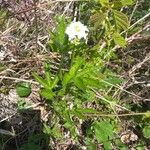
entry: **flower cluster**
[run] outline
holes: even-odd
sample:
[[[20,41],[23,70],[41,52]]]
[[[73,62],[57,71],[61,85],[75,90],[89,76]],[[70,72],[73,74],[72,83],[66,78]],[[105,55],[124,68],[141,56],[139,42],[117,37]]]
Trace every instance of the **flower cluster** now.
[[[88,26],[83,25],[82,23],[78,21],[79,22],[73,22],[69,25],[68,26],[66,29],[65,33],[68,35],[70,41],[75,41],[73,40],[79,39],[77,40],[83,39],[87,40],[87,36],[89,31],[87,27]]]

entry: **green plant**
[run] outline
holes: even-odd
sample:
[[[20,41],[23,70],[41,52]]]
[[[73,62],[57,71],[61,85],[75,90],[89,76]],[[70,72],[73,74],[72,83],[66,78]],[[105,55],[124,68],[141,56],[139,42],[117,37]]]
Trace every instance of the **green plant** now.
[[[53,36],[49,44],[52,51],[57,51],[61,56],[61,60],[60,65],[58,68],[57,73],[53,73],[50,68],[50,64],[48,62],[44,64],[44,72],[43,77],[39,76],[35,71],[32,75],[34,76],[35,80],[39,82],[41,86],[40,94],[46,101],[52,114],[49,119],[51,123],[49,126],[45,124],[44,127],[44,132],[48,134],[52,137],[61,139],[62,138],[60,130],[60,125],[69,130],[71,135],[73,139],[78,139],[78,135],[76,131],[77,125],[80,120],[85,120],[87,114],[97,113],[98,110],[91,108],[84,108],[83,105],[89,102],[95,102],[97,106],[101,103],[106,106],[106,111],[108,106],[105,101],[101,102],[97,99],[92,89],[99,90],[100,88],[105,98],[106,91],[113,85],[121,84],[121,80],[115,77],[110,70],[106,69],[103,62],[100,58],[92,56],[93,59],[89,59],[88,48],[86,44],[83,42],[74,45],[74,44],[68,41],[66,44],[63,42],[63,47],[68,48],[64,50],[60,49],[60,45],[54,44],[57,40],[58,43],[58,33],[61,33],[60,41],[65,41],[62,39],[67,38],[64,31],[66,26],[62,26],[61,28],[57,27],[57,33],[52,34],[57,36]],[[98,142],[103,142],[106,149],[110,148],[110,142],[106,141],[111,139],[107,138],[108,134],[112,134],[112,128],[108,133],[104,133],[102,137],[98,134],[98,130],[103,130],[108,125],[106,122],[106,126],[102,127],[104,122],[96,122],[91,124]],[[69,54],[68,56],[68,51],[72,51],[71,57]],[[63,19],[59,22],[65,22],[64,17]],[[111,128],[111,124],[107,127]],[[63,70],[65,67],[66,71]],[[105,145],[109,144],[109,146]],[[58,30],[64,30],[62,31]]]
[[[17,94],[21,97],[26,97],[30,95],[31,91],[31,85],[28,83],[25,82],[21,82],[17,84],[16,89]]]
[[[143,128],[143,133],[145,138],[150,138],[150,125],[148,125]]]
[[[52,72],[50,63],[47,61],[44,65],[44,72],[43,76],[39,76],[36,72],[32,74],[36,81],[41,84],[40,94],[46,102],[51,113],[48,122],[44,124],[44,133],[48,134],[53,139],[63,140],[63,136],[61,132],[61,127],[62,127],[68,130],[73,140],[78,141],[79,136],[77,131],[77,127],[80,122],[84,122],[89,117],[92,121],[90,127],[86,129],[86,137],[84,141],[89,149],[96,149],[94,142],[96,141],[103,144],[104,149],[108,150],[112,149],[111,142],[120,143],[120,141],[115,141],[114,136],[119,127],[118,121],[115,117],[115,115],[110,117],[112,119],[101,119],[95,116],[102,113],[110,113],[114,112],[114,107],[119,107],[125,111],[130,110],[125,107],[118,104],[118,99],[113,97],[114,92],[119,88],[119,85],[122,81],[114,72],[105,65],[105,60],[109,60],[113,59],[115,55],[112,50],[115,46],[126,47],[126,42],[122,32],[128,31],[129,24],[128,17],[119,9],[127,5],[131,5],[133,1],[131,0],[126,1],[124,0],[113,1],[105,0],[94,0],[96,1],[85,2],[86,4],[81,7],[81,12],[87,10],[91,13],[87,18],[83,19],[90,27],[89,40],[83,39],[77,39],[78,35],[74,40],[70,41],[68,36],[65,31],[66,31],[67,24],[64,17],[60,17],[57,21],[55,31],[50,33],[51,38],[47,45],[52,52],[57,52],[60,57],[60,62],[56,72]],[[88,107],[89,102],[91,104],[95,103],[95,108]],[[123,142],[120,147],[124,148]],[[101,47],[104,41],[105,46]],[[85,15],[81,14],[81,18]],[[146,127],[143,132],[148,129]],[[92,5],[87,8],[91,3]]]
[[[113,128],[111,124],[107,121],[103,121],[99,122],[95,121],[92,125],[92,126],[94,130],[94,131],[97,141],[101,143],[101,141],[104,145],[104,148],[107,149],[111,149],[111,144],[110,140],[112,140],[113,136]]]

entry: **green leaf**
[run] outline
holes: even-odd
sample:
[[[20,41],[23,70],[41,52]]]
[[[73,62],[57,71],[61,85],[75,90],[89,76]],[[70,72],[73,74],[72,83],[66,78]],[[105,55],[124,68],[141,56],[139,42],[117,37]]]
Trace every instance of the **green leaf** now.
[[[104,7],[108,6],[109,2],[109,0],[98,0],[100,4]]]
[[[79,110],[77,108],[73,108],[75,109],[71,110],[72,114],[79,118],[80,119],[85,119],[85,117],[81,111],[77,111]]]
[[[97,111],[93,109],[89,108],[75,108],[72,110],[72,114],[76,115],[77,117],[81,119],[85,119],[86,115],[88,114],[92,114],[97,113]]]
[[[50,86],[50,89],[53,89],[57,84],[59,80],[58,76],[56,76],[52,82]]]
[[[83,91],[87,90],[86,89],[86,87],[82,79],[78,77],[74,79],[74,82],[75,86],[76,86]]]
[[[48,43],[48,44],[53,51],[61,52],[61,53],[65,51],[67,51],[68,43],[68,38],[66,36],[65,32],[66,28],[66,24],[65,19],[64,17],[58,17],[57,15],[56,21],[57,21],[55,30],[54,32],[50,32],[50,36],[51,38],[49,42]]]
[[[73,137],[75,138],[77,135],[75,128],[74,122],[73,122],[71,118],[72,118],[71,115],[70,111],[66,110],[64,110],[63,113],[64,123],[65,121],[64,126],[65,128],[69,129],[72,136]]]
[[[50,127],[44,123],[43,125],[44,125],[43,131],[44,133],[54,137],[57,138],[61,138],[62,137],[61,132],[58,126],[56,125],[52,127]]]
[[[115,144],[116,144],[119,150],[126,150],[127,148],[125,144],[119,139],[116,138],[115,140]]]
[[[110,150],[111,148],[111,144],[109,140],[111,140],[113,136],[113,128],[111,124],[107,121],[103,121],[99,122],[97,121],[93,123],[93,126],[96,138],[98,142],[102,142],[104,144],[104,148],[107,150]]]
[[[44,123],[43,124],[43,131],[45,134],[52,135],[52,131],[51,127],[50,127]]]
[[[97,88],[101,86],[100,85],[98,80],[90,77],[89,78],[87,77],[83,77],[83,81],[86,86],[89,86]]]
[[[52,81],[51,82],[51,77],[50,68],[48,64],[46,62],[44,65],[45,77],[48,85],[50,86]]]
[[[62,83],[65,87],[71,80],[73,78],[76,76],[77,72],[83,63],[84,62],[82,58],[78,57],[79,58],[76,58],[74,63],[71,67],[71,68],[68,73],[65,74],[62,82]]]
[[[30,95],[31,91],[31,85],[28,83],[25,82],[21,82],[17,84],[16,89],[17,94],[21,97],[26,97]]]
[[[109,85],[109,83],[115,85],[122,83],[123,80],[119,78],[116,77],[113,77],[113,76],[112,77],[108,77],[108,78],[104,79],[104,81],[101,81],[101,82],[105,82],[107,84],[106,82],[108,82],[108,85]],[[107,81],[105,82],[105,81]]]
[[[45,89],[41,89],[40,91],[40,95],[44,98],[48,100],[51,100],[54,96],[55,95],[51,90]]]
[[[121,0],[119,1],[114,1],[113,3],[113,7],[114,9],[118,9],[121,8],[125,6],[132,5],[133,4],[133,0]]]
[[[25,109],[26,103],[27,102],[23,99],[19,99],[17,102],[17,108],[19,111],[23,109]]]
[[[150,138],[150,124],[149,126],[145,126],[143,130],[144,137],[149,138]]]
[[[35,79],[35,80],[41,84],[45,89],[50,90],[54,88],[58,82],[59,80],[58,76],[57,76],[52,80],[50,71],[48,66],[47,65],[46,63],[44,67],[45,67],[45,79],[44,79],[37,74],[38,73],[33,72],[32,75]]]
[[[74,63],[69,72],[69,73],[71,76],[75,76],[75,75],[80,67],[83,63],[83,58],[79,57],[77,57],[74,62]]]
[[[115,10],[111,11],[113,12],[113,16],[115,21],[116,28],[120,30],[120,29],[127,30],[129,26],[129,24],[128,17],[123,13],[119,11]]]
[[[83,112],[81,113],[86,114],[97,113],[97,110],[96,110],[89,108],[78,108],[78,110],[76,111]]]
[[[115,43],[116,44],[120,46],[121,47],[125,47],[126,43],[127,44],[125,40],[120,34],[116,32],[116,33],[113,34],[113,39]]]
[[[94,25],[95,28],[97,28],[102,24],[106,17],[106,14],[102,12],[97,12],[91,16],[89,22]]]
[[[40,83],[44,88],[49,89],[49,85],[46,80],[45,80],[36,73],[34,72],[33,71],[32,75],[38,83]]]
[[[133,0],[121,0],[122,6],[132,5],[133,4]]]
[[[88,138],[87,138],[85,143],[87,148],[87,150],[97,150],[96,146],[92,141],[92,139]]]

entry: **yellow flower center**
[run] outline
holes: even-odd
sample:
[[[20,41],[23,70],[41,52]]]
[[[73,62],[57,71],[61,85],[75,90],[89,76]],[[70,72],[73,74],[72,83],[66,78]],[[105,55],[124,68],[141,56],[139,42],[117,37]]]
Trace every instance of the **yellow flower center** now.
[[[76,31],[76,32],[80,32],[80,30],[79,26],[76,25],[74,28]]]

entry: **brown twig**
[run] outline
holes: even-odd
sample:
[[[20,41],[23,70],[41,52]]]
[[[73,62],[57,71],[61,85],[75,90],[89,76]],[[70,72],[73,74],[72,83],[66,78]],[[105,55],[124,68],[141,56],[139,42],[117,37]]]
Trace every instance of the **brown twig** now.
[[[33,84],[39,85],[39,83],[31,80],[29,80],[18,78],[11,77],[5,76],[0,76],[0,79],[7,79],[12,80],[21,81]]]
[[[36,35],[35,40],[36,46],[35,44],[37,53],[38,51],[38,23],[37,10],[37,0],[34,0],[34,11],[35,15],[34,13],[35,17],[34,19],[35,23],[35,29],[36,34],[35,37]]]

